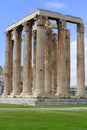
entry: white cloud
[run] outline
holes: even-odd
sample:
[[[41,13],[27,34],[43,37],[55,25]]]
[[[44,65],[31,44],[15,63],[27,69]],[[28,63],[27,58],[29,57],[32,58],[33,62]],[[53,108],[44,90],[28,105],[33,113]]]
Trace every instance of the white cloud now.
[[[67,8],[67,5],[64,3],[56,1],[52,1],[54,2],[46,2],[46,4],[47,8],[52,9],[62,9],[62,10]]]

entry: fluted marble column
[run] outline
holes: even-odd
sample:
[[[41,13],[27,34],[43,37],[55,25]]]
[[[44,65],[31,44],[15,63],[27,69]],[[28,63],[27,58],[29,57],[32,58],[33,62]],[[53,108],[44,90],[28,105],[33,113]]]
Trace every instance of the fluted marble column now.
[[[31,48],[32,44],[32,24],[29,20],[28,22],[25,22],[24,25],[25,34],[24,43],[24,60],[23,75],[23,88],[22,95],[31,95],[32,91],[31,84],[31,60],[32,46]]]
[[[66,90],[65,92],[66,88],[66,82],[65,67],[65,60],[66,62],[65,57],[65,32],[66,24],[64,20],[59,20],[58,22],[57,20],[58,32],[58,43],[57,56],[58,56],[57,59],[58,57],[57,62],[57,94],[55,94],[61,97],[66,97]]]
[[[5,54],[5,58],[4,71],[4,91],[3,95],[10,95],[10,94],[12,90],[12,33],[11,32],[7,32],[5,33],[6,41],[6,45]]]
[[[43,96],[45,92],[44,85],[44,51],[45,37],[45,25],[44,27],[45,21],[45,17],[43,16],[38,16],[37,21],[37,38],[36,53],[36,88],[34,94],[33,92],[33,96],[39,97],[37,96]]]
[[[52,50],[52,29],[51,28],[47,28],[46,31],[46,36],[45,49],[45,92],[48,94],[52,93],[52,52],[51,54]]]
[[[77,24],[77,91],[76,96],[83,97],[85,97],[86,92],[85,89],[85,69],[84,54],[84,25],[82,24]]]
[[[52,56],[52,93],[55,94],[57,90],[57,45],[56,34],[53,34],[52,37],[52,52],[51,50]]]
[[[37,37],[36,39],[37,31],[35,30],[33,31],[34,43],[34,54],[33,67],[33,93],[35,91],[36,85],[36,47]]]
[[[65,89],[66,93],[66,96],[69,97],[70,97],[70,32],[67,28],[65,34],[65,51],[66,55],[65,53],[66,57],[66,66],[65,64],[66,68],[65,66],[66,70],[66,91]]]
[[[11,95],[15,96],[13,95],[19,95],[20,93],[20,89],[21,75],[21,40],[22,42],[21,38],[22,28],[20,27],[15,27],[14,30],[14,56],[13,71],[13,90]]]

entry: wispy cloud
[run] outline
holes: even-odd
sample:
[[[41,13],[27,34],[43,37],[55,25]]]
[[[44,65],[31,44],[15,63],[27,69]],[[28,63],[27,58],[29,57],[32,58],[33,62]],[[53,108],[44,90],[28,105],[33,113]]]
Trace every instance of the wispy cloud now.
[[[46,2],[46,4],[47,8],[52,9],[56,9],[61,10],[59,9],[63,10],[67,8],[67,5],[64,3],[56,1],[52,1],[54,2]]]

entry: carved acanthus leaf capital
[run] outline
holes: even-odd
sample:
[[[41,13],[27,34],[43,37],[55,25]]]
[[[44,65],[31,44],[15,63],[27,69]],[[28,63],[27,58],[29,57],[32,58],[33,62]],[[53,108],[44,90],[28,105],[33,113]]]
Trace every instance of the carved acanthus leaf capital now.
[[[48,27],[50,24],[50,22],[48,18],[47,18],[45,22],[45,26]]]
[[[60,20],[57,21],[57,25],[59,30],[62,29],[63,31],[66,27],[66,23],[65,20],[60,19]]]
[[[18,35],[22,33],[22,26],[17,26],[12,30],[14,31],[14,35]]]
[[[78,25],[77,23],[77,32],[84,32],[84,24],[83,23],[79,23]]]
[[[70,30],[68,29],[66,29],[66,37],[69,38],[70,36]]]
[[[51,34],[52,36],[52,29],[50,28],[46,28],[46,35],[50,36]]]
[[[53,42],[56,41],[56,34],[53,34],[52,36],[52,40]]]
[[[24,24],[24,30],[27,31],[31,30],[32,29],[32,25],[31,21],[26,21]]]
[[[9,32],[5,32],[4,35],[5,33],[5,38],[8,39],[9,37]]]
[[[7,31],[9,32],[5,32],[5,35],[6,39],[11,39],[12,38],[12,34],[11,31]]]
[[[37,30],[33,30],[32,34],[33,33],[34,40],[35,39],[36,39]]]
[[[45,24],[45,22],[47,18],[44,16],[39,15],[36,17],[37,25],[38,26],[44,26]]]

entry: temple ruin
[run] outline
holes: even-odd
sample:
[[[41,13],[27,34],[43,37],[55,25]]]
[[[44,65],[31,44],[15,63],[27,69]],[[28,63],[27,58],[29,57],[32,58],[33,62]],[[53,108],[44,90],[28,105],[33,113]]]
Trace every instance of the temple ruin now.
[[[67,23],[71,23],[76,24],[77,28],[77,91],[75,97],[84,98],[86,98],[85,83],[85,72],[84,51],[84,24],[82,19],[78,17],[74,17],[69,15],[63,15],[59,13],[49,11],[40,9],[37,9],[37,10],[28,15],[7,27],[6,30],[5,34],[6,40],[5,59],[4,70],[4,91],[2,95],[2,97],[33,97],[52,97],[52,96],[57,98],[70,98],[70,31],[67,27]],[[23,74],[22,72],[23,80],[23,86],[21,91],[21,86],[21,54],[21,43],[24,42],[23,63]],[[54,20],[55,24],[50,21]],[[57,32],[53,30],[56,28]]]

